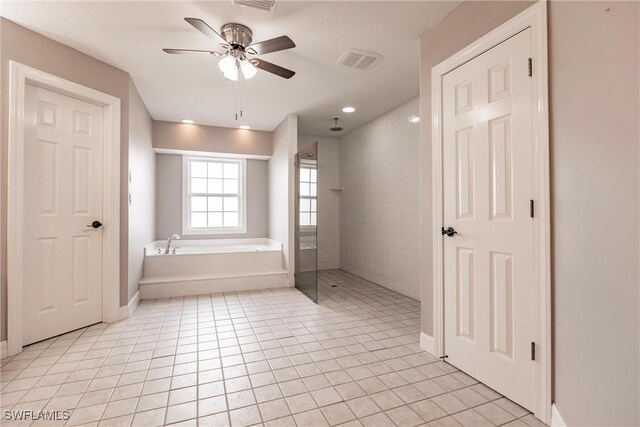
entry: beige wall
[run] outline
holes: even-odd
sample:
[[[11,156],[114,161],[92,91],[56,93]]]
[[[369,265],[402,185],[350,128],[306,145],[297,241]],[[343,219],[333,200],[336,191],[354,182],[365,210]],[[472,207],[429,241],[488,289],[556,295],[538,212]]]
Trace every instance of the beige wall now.
[[[130,199],[129,206],[128,255],[128,294],[121,296],[121,307],[133,297],[139,288],[139,282],[142,278],[144,255],[143,247],[154,240],[155,233],[155,153],[152,146],[153,134],[153,122],[134,84],[130,80],[129,89],[130,106],[129,111],[129,189]],[[127,301],[123,301],[123,296],[127,297]]]
[[[639,85],[639,2],[573,2],[551,1],[549,5],[550,144],[551,150],[554,319],[554,396],[558,410],[568,425],[639,425],[639,340],[638,296],[639,224]],[[529,2],[466,2],[421,37],[422,179],[422,200],[431,200],[431,98],[430,83],[432,67],[527,7]],[[422,212],[423,332],[432,334],[432,233],[430,204],[425,203]]]
[[[568,2],[554,1],[549,4],[549,26],[550,126],[552,157],[553,273],[555,308],[555,400],[560,413],[568,425],[640,425],[639,282],[639,209],[640,33],[640,2]]]
[[[6,339],[6,246],[7,156],[8,134],[8,111],[9,61],[13,60],[51,74],[117,97],[121,100],[121,235],[120,247],[121,255],[120,270],[120,302],[126,301],[128,293],[128,266],[127,262],[128,242],[128,219],[127,190],[129,107],[129,77],[127,73],[75,50],[15,24],[0,17],[0,32],[1,100],[0,111],[2,132],[0,136],[1,140],[2,175],[0,179],[2,183],[0,200],[2,201],[1,224],[0,290],[2,295],[2,313],[0,339]]]
[[[269,238],[281,242],[283,246],[283,267],[289,271],[289,284],[293,285],[294,269],[294,233],[295,225],[293,220],[295,203],[294,194],[295,189],[294,184],[295,175],[294,170],[295,153],[297,152],[297,115],[288,115],[273,132],[273,153],[268,162],[269,178]]]
[[[156,221],[155,240],[166,239],[174,233],[182,235],[182,173],[183,159],[181,155],[169,154],[156,154],[156,203],[155,215]],[[263,160],[247,160],[247,233],[243,234],[191,235],[181,237],[185,239],[220,239],[243,238],[262,238],[268,236],[269,210],[268,161]]]
[[[154,121],[154,148],[212,152],[270,156],[272,151],[272,132],[247,130],[210,126],[159,121]]]
[[[317,238],[317,270],[335,269],[340,268],[340,192],[332,189],[340,188],[340,162],[339,155],[340,151],[338,139],[311,135],[298,135],[298,150],[316,141],[318,142],[318,189]]]

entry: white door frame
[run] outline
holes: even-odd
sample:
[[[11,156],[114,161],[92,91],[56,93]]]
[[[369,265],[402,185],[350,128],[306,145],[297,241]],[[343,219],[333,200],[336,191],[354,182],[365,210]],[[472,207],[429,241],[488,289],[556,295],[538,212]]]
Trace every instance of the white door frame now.
[[[10,60],[9,73],[9,130],[8,153],[7,256],[7,336],[8,356],[22,351],[23,341],[23,265],[27,261],[23,259],[24,128],[25,122],[25,101],[26,85],[30,84],[103,106],[104,132],[103,210],[101,221],[105,224],[103,228],[102,321],[107,322],[119,321],[119,290],[120,176],[120,99]]]
[[[547,6],[545,1],[540,1],[436,66],[432,70],[432,166],[433,192],[432,203],[433,225],[433,335],[435,356],[444,356],[444,268],[443,241],[440,237],[443,220],[443,175],[442,78],[449,72],[527,28],[531,28],[532,86],[532,131],[535,214],[534,221],[534,281],[535,285],[534,312],[536,317],[535,404],[534,415],[549,425],[551,413],[551,366],[552,358],[551,335],[550,214],[549,153],[548,120],[547,33]]]

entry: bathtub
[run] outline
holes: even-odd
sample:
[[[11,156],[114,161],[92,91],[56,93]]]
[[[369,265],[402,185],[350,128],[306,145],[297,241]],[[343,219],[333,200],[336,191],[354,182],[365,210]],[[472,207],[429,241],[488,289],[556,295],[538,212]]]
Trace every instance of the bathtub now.
[[[288,273],[283,267],[282,243],[267,239],[232,239],[188,240],[172,240],[171,253],[165,255],[166,241],[156,241],[144,248],[144,268],[143,278],[140,282],[140,298],[150,299],[224,292],[252,290],[288,286]]]

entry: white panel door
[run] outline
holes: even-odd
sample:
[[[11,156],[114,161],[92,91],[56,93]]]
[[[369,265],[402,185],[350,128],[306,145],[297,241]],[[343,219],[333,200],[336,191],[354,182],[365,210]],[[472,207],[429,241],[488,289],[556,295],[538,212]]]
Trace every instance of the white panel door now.
[[[102,317],[102,229],[88,226],[94,221],[101,221],[102,210],[103,144],[103,112],[102,107],[45,89],[26,85],[24,160],[24,235],[23,344],[28,344],[101,321]]]
[[[444,228],[453,227],[459,234],[444,237],[445,323],[445,353],[450,363],[525,407],[534,409],[534,363],[531,359],[531,343],[535,334],[533,266],[533,220],[530,216],[530,202],[533,192],[533,167],[531,125],[532,112],[531,79],[528,74],[528,59],[530,55],[530,30],[527,29],[447,74],[443,77],[443,142]]]

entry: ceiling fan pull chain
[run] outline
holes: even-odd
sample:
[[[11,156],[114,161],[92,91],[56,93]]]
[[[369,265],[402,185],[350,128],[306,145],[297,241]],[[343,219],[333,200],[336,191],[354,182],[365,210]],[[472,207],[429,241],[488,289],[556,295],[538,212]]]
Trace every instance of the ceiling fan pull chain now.
[[[244,77],[243,73],[239,71],[239,94],[240,102],[239,109],[240,117],[243,118],[243,95]]]

